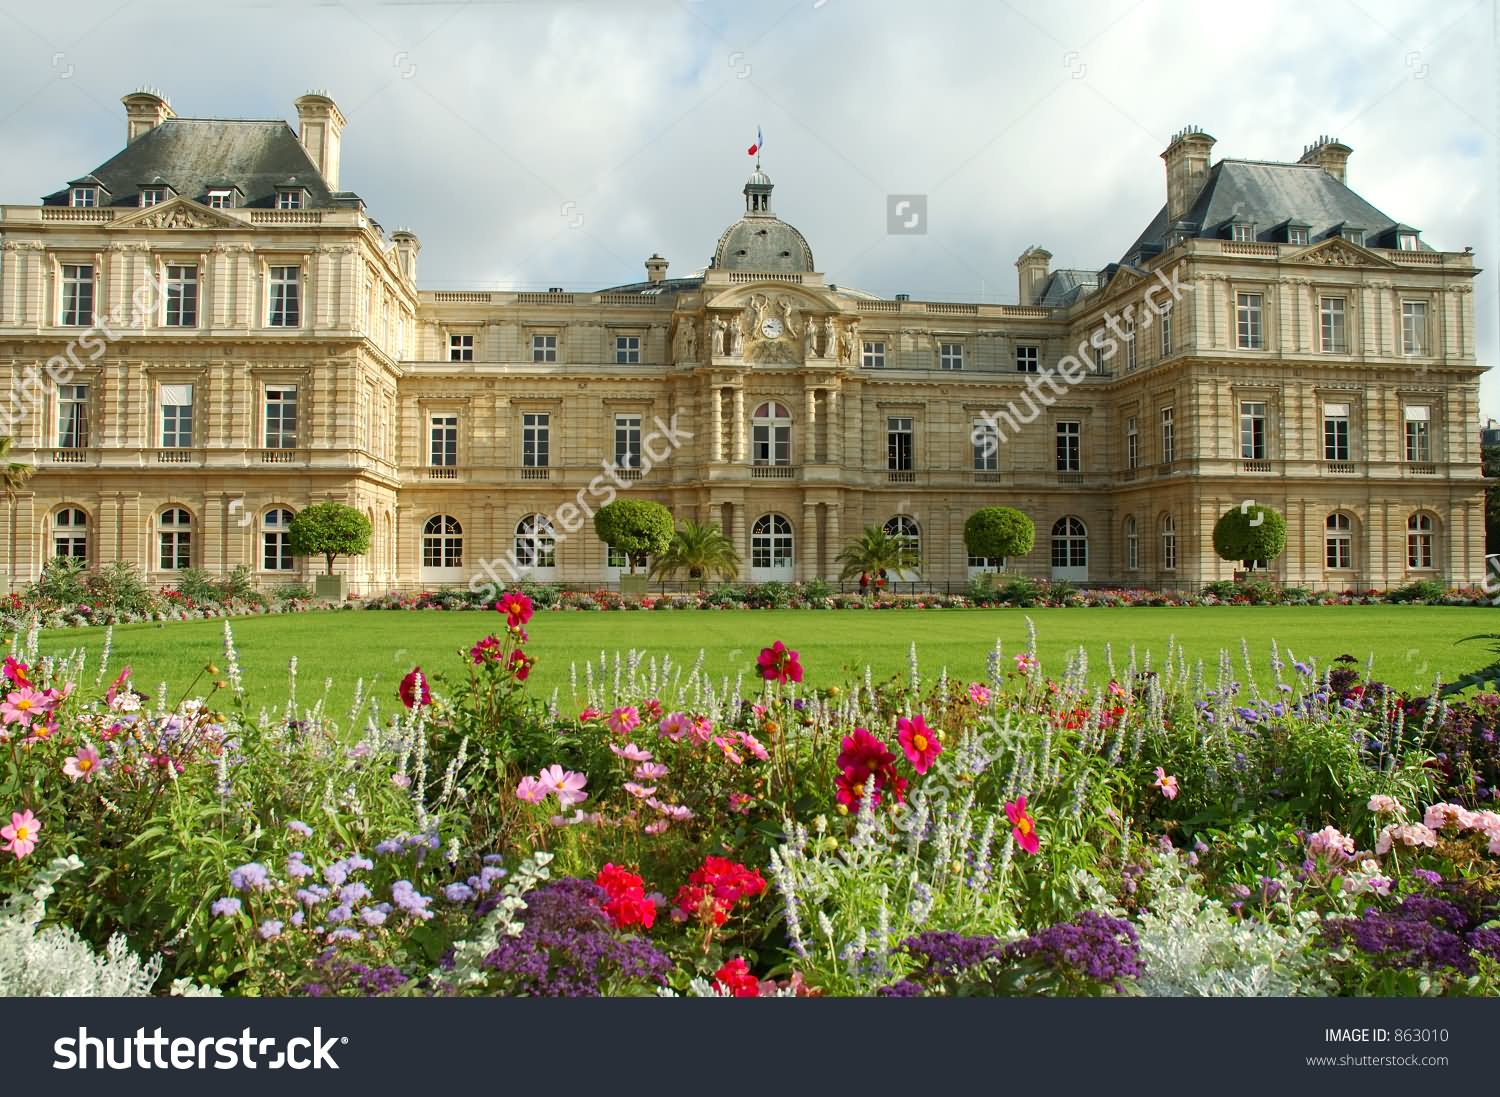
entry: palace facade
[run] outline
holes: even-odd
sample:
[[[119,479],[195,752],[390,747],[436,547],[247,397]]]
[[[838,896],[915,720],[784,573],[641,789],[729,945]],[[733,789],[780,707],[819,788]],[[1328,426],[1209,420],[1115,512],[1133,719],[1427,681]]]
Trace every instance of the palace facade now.
[[[370,553],[338,562],[354,592],[528,578],[592,586],[617,579],[621,565],[595,537],[587,514],[614,495],[660,500],[679,518],[718,522],[741,549],[745,581],[837,578],[836,554],[865,526],[880,526],[915,543],[924,583],[957,586],[1000,561],[969,559],[961,540],[964,519],[983,505],[1014,505],[1035,520],[1038,543],[1010,571],[1097,585],[1195,586],[1235,572],[1213,552],[1211,530],[1224,510],[1253,499],[1287,516],[1288,548],[1270,567],[1284,583],[1321,587],[1392,587],[1420,577],[1478,585],[1485,558],[1472,254],[1439,250],[1347,187],[1348,147],[1323,137],[1290,163],[1211,158],[1214,138],[1188,128],[1167,146],[1165,204],[1119,260],[1096,269],[1055,269],[1040,246],[1021,254],[1015,306],[882,298],[826,281],[804,236],[773,208],[771,180],[757,167],[707,269],[678,278],[653,254],[643,281],[590,292],[438,292],[419,289],[417,235],[384,231],[339,178],[344,117],[326,94],[297,99],[298,122],[181,119],[155,91],[125,96],[128,141],[121,152],[35,204],[0,206],[0,369],[11,383],[5,430],[34,474],[0,519],[9,584],[25,584],[59,553],[99,566],[126,560],[163,585],[190,566],[218,574],[248,564],[265,587],[308,578],[323,564],[291,556],[285,528],[295,510],[326,499],[358,507],[374,526]]]

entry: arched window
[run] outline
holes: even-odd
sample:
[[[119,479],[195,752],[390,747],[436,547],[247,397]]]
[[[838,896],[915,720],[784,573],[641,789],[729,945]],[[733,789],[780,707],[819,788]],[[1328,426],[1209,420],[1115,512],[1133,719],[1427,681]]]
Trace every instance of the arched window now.
[[[1087,531],[1083,522],[1075,516],[1067,516],[1058,520],[1052,528],[1051,541],[1052,568],[1057,569],[1078,569],[1087,567]]]
[[[1125,566],[1127,570],[1137,570],[1139,566],[1139,542],[1137,521],[1133,516],[1129,516],[1125,519],[1124,531]]]
[[[1335,511],[1327,517],[1325,523],[1325,566],[1329,569],[1344,570],[1353,569],[1353,523],[1349,515]]]
[[[463,549],[462,527],[458,520],[448,515],[437,515],[429,519],[424,525],[422,543],[422,567],[432,569],[450,569],[462,567]]]
[[[767,402],[757,407],[752,418],[752,465],[790,465],[791,414],[785,406],[774,402]]]
[[[514,549],[516,562],[519,567],[530,569],[551,569],[556,567],[556,551],[554,531],[551,522],[546,516],[534,513],[523,517],[515,528]]]
[[[1417,513],[1410,516],[1407,523],[1407,545],[1408,569],[1430,569],[1434,567],[1435,554],[1434,550],[1435,526],[1433,518],[1425,513]]]
[[[907,515],[896,515],[887,521],[883,528],[886,535],[902,541],[917,559],[921,559],[921,539],[920,528],[915,519]]]
[[[763,515],[752,525],[751,542],[751,566],[753,579],[790,578],[793,561],[793,536],[791,524],[785,517],[775,513]]]
[[[293,511],[283,508],[274,508],[263,513],[261,525],[262,547],[262,569],[268,571],[291,571],[295,567],[290,543],[289,526],[293,517]]]
[[[66,507],[56,512],[53,518],[53,555],[83,561],[87,561],[87,514],[79,508]]]
[[[159,570],[180,570],[192,566],[192,519],[188,510],[173,507],[162,511],[158,518]]]
[[[1177,566],[1177,536],[1174,517],[1170,514],[1163,514],[1159,523],[1161,551],[1161,568],[1166,571],[1175,571]]]

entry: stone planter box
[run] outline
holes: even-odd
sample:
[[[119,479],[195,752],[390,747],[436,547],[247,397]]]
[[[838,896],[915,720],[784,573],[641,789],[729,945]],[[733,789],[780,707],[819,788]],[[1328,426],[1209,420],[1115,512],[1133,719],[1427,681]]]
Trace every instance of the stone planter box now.
[[[314,592],[317,599],[339,602],[344,602],[346,595],[346,576],[339,574],[333,575],[319,575],[314,577]]]

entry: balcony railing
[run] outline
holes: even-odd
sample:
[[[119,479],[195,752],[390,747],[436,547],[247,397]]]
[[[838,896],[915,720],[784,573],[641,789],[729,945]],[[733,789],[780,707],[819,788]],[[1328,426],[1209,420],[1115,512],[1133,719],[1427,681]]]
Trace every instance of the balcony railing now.
[[[1057,479],[1059,483],[1074,484],[1083,482],[1084,477],[1082,471],[1057,471]]]
[[[192,456],[192,449],[157,449],[157,462],[161,464],[185,464],[190,463]]]
[[[291,464],[296,462],[296,450],[288,448],[272,448],[260,450],[260,460],[262,464]]]
[[[1409,463],[1405,466],[1409,475],[1436,475],[1437,471],[1437,465],[1430,463]]]
[[[56,463],[85,463],[87,459],[87,450],[80,448],[66,448],[55,450],[52,455],[52,460]]]
[[[986,471],[975,470],[973,474],[973,481],[978,484],[996,484],[1001,482],[1000,473],[994,470]]]
[[[550,481],[552,469],[547,466],[527,466],[519,469],[519,478],[524,481]]]
[[[887,479],[889,483],[915,483],[916,477],[915,471],[911,470],[888,470],[887,475]]]
[[[456,480],[458,477],[458,469],[454,466],[429,466],[427,469],[427,479],[432,480]]]
[[[789,465],[751,465],[751,477],[757,479],[794,479],[796,475],[796,467]]]
[[[1327,461],[1324,465],[1324,471],[1329,474],[1336,475],[1353,475],[1356,471],[1356,467],[1353,462]]]
[[[1242,461],[1242,472],[1249,473],[1268,473],[1272,471],[1272,465],[1270,461],[1257,459],[1247,459]]]
[[[623,481],[635,481],[641,479],[643,474],[643,470],[639,468],[616,468],[612,471],[614,476]]]

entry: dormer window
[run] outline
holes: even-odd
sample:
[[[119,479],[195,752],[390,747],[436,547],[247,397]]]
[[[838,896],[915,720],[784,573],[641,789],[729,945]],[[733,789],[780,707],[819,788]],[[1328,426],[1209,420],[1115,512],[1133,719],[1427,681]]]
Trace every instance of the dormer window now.
[[[1292,225],[1287,227],[1287,243],[1295,245],[1306,245],[1308,242],[1308,227],[1300,225]]]
[[[72,188],[70,194],[70,206],[77,208],[95,208],[98,204],[98,188],[93,186],[78,186]]]
[[[287,210],[301,209],[304,205],[304,191],[299,188],[282,188],[277,191],[276,200],[276,208]]]
[[[1247,222],[1233,222],[1230,226],[1230,240],[1238,242],[1248,242],[1254,240],[1254,224]]]
[[[1365,230],[1358,228],[1349,228],[1347,227],[1340,230],[1340,236],[1347,242],[1360,246],[1364,246],[1365,240]]]
[[[1415,251],[1419,250],[1418,234],[1414,232],[1399,232],[1397,235],[1397,249],[1403,251]]]
[[[1168,241],[1167,245],[1169,248],[1178,246],[1184,243],[1188,238],[1189,234],[1185,231],[1178,230],[1170,233],[1168,237]]]
[[[167,190],[162,187],[146,187],[141,189],[139,205],[143,208],[163,203],[167,200]]]
[[[207,205],[212,208],[220,209],[233,208],[234,204],[234,192],[230,189],[210,189],[207,195]]]

